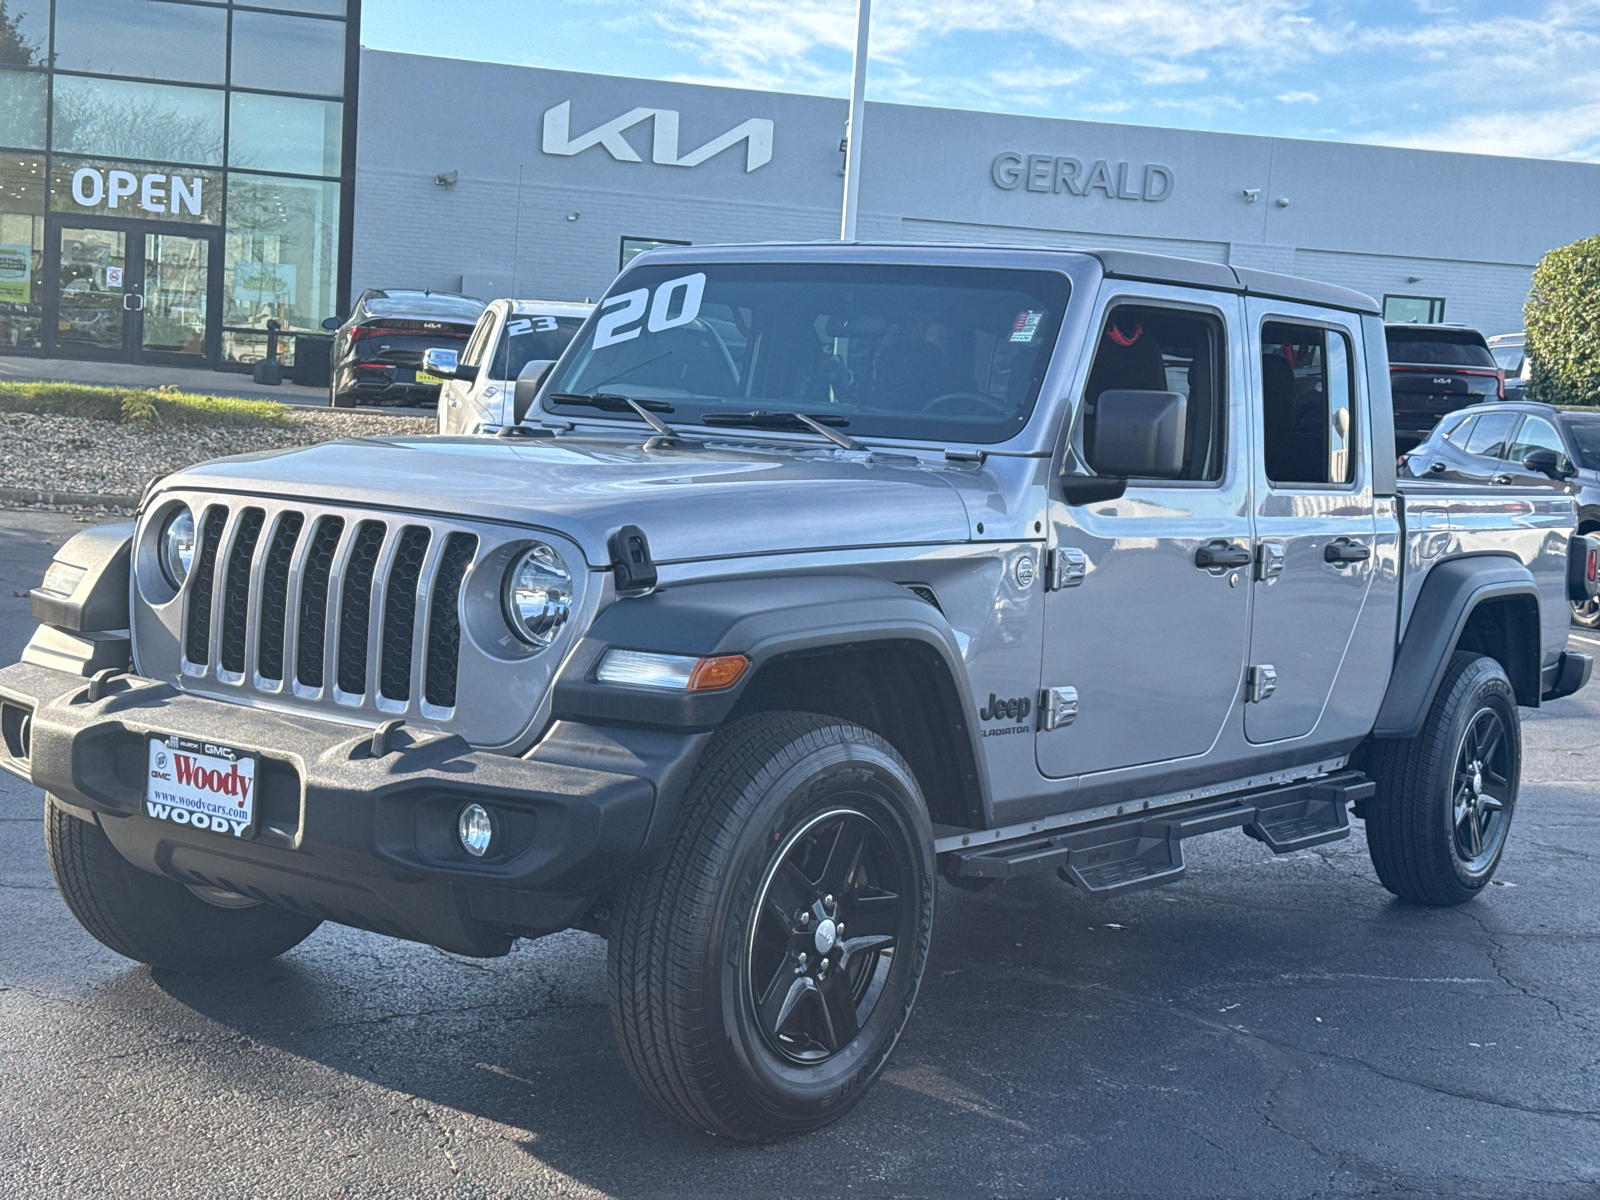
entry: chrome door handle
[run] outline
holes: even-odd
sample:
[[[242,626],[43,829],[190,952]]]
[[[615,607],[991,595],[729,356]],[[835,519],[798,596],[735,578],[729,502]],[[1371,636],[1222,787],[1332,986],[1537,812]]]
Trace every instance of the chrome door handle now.
[[[1494,476],[1491,482],[1497,485],[1509,485],[1513,483],[1513,479],[1511,475],[1503,473]]]

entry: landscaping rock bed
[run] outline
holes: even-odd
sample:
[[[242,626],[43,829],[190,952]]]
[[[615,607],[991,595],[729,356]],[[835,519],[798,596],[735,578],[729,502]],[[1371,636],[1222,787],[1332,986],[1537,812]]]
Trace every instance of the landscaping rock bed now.
[[[11,504],[27,503],[21,492],[68,493],[136,501],[149,480],[199,461],[236,454],[311,445],[338,438],[427,434],[437,431],[436,417],[293,410],[288,425],[259,427],[195,424],[147,426],[68,416],[0,412],[0,491]],[[39,507],[70,508],[81,505],[56,503]]]

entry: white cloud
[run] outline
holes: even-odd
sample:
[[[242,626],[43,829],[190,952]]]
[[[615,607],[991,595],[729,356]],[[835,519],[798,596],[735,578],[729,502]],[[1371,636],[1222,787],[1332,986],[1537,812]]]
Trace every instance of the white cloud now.
[[[1298,104],[1305,103],[1314,104],[1320,102],[1320,98],[1316,93],[1309,91],[1289,91],[1275,95],[1274,99],[1285,104]]]
[[[1430,130],[1385,133],[1368,139],[1386,145],[1505,156],[1587,160],[1600,159],[1600,101],[1569,108],[1539,112],[1490,112],[1462,116]]]
[[[1145,63],[1138,68],[1138,76],[1141,82],[1153,85],[1164,85],[1193,83],[1205,80],[1209,75],[1209,70],[1202,66],[1170,62],[1155,61]]]

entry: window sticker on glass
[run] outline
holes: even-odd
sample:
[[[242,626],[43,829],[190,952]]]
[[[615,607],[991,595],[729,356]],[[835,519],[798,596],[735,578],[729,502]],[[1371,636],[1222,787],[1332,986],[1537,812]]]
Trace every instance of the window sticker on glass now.
[[[512,320],[507,326],[507,333],[513,336],[523,335],[532,331],[545,332],[553,332],[559,327],[555,318],[547,316],[540,316],[532,318]]]
[[[1029,310],[1019,313],[1013,325],[1009,341],[1016,343],[1030,343],[1034,338],[1045,315],[1043,311],[1033,311]]]
[[[644,315],[648,302],[649,308],[647,327],[650,332],[660,332],[691,323],[699,316],[706,280],[704,272],[665,281],[656,288],[652,299],[650,290],[643,288],[607,298],[602,304],[593,345],[597,349],[637,338],[641,332],[635,323]]]

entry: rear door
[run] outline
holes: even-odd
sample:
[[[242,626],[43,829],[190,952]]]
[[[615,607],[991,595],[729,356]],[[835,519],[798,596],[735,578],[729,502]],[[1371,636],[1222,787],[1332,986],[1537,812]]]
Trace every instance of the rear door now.
[[[1509,484],[1514,481],[1505,457],[1521,414],[1497,408],[1481,414],[1465,443],[1465,453],[1454,473],[1456,481],[1481,485],[1494,484]]]
[[[1362,732],[1339,728],[1341,717],[1323,723],[1324,710],[1351,650],[1363,671],[1372,646],[1353,646],[1358,628],[1373,631],[1379,624],[1360,622],[1374,576],[1376,527],[1369,435],[1360,418],[1365,411],[1365,373],[1360,367],[1361,326],[1355,317],[1278,301],[1250,298],[1246,301],[1253,348],[1254,396],[1257,414],[1253,518],[1257,547],[1244,724],[1248,741],[1265,744],[1317,733],[1319,742]]]

